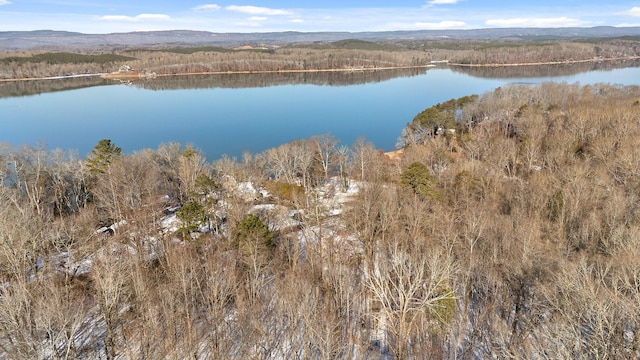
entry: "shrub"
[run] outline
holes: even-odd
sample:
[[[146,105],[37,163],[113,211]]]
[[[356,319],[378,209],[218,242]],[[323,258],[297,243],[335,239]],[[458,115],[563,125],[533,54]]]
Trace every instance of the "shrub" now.
[[[293,201],[305,197],[305,191],[303,186],[296,185],[284,182],[276,181],[268,181],[264,186],[267,191],[268,191],[276,197],[285,200]]]

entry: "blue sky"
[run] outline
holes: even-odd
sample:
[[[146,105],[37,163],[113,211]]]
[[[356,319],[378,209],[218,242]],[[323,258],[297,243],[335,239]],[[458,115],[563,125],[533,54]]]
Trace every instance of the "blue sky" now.
[[[136,31],[181,29],[220,32],[319,31],[376,31],[432,29],[468,29],[506,27],[545,27],[640,26],[640,1],[546,0],[535,1],[501,0],[396,0],[392,1],[364,0],[293,1],[277,0],[222,0],[215,2],[185,0],[181,1],[89,0],[0,0],[0,31],[52,29],[92,33],[107,33]]]

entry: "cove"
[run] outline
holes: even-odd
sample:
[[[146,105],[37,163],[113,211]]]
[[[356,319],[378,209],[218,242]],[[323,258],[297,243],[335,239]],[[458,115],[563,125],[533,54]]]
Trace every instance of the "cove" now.
[[[547,69],[455,69],[447,67],[384,72],[311,74],[225,75],[165,78],[134,84],[116,84],[99,79],[83,80],[83,84],[49,83],[51,90],[44,89],[44,84],[0,84],[0,136],[0,141],[16,146],[25,145],[76,150],[80,157],[86,156],[100,139],[109,138],[128,154],[145,148],[156,149],[160,143],[176,142],[192,145],[212,161],[224,156],[241,157],[243,152],[258,153],[292,140],[330,133],[343,144],[352,145],[360,136],[384,151],[393,150],[397,139],[405,125],[420,111],[437,103],[471,94],[480,94],[508,84],[535,84],[548,81],[585,84],[607,83],[625,85],[640,85],[640,66],[635,62],[612,68],[602,68],[592,65],[585,69],[554,67]]]

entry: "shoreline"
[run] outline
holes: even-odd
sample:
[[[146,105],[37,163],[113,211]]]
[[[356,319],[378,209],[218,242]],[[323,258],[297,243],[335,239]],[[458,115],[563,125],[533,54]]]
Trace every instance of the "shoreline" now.
[[[409,66],[381,67],[371,68],[359,68],[337,69],[309,69],[287,70],[261,70],[257,71],[251,70],[225,71],[192,72],[169,74],[138,74],[116,73],[110,73],[101,75],[101,77],[106,79],[123,80],[139,79],[160,77],[181,76],[206,75],[248,74],[275,74],[279,73],[283,74],[288,73],[308,73],[331,72],[356,72],[375,71],[380,70],[384,71],[388,70],[409,69],[432,68],[437,65],[429,64],[431,65]]]
[[[472,64],[445,62],[436,61],[428,65],[410,66],[399,66],[367,68],[316,69],[274,70],[261,70],[257,71],[251,70],[224,71],[192,72],[169,74],[142,74],[137,71],[133,73],[120,73],[116,72],[108,73],[78,74],[79,75],[60,76],[21,78],[0,79],[0,83],[7,82],[37,81],[48,80],[56,80],[89,77],[99,77],[104,79],[119,80],[128,80],[151,79],[159,77],[182,76],[207,75],[244,74],[265,74],[308,73],[333,72],[364,72],[393,70],[404,69],[425,69],[437,67],[441,64],[452,67],[509,67],[530,66],[553,65],[566,65],[582,63],[589,63],[606,62],[624,60],[639,60],[640,56],[627,56],[625,57],[603,58],[597,58],[578,60],[557,61],[543,62],[514,63],[500,64],[495,63],[483,64]]]
[[[587,63],[592,62],[592,63],[613,61],[624,60],[636,60],[640,59],[640,56],[628,56],[624,57],[604,58],[598,58],[578,60],[557,61],[543,62],[517,63],[498,64],[494,63],[486,64],[475,64],[453,63],[448,63],[449,66],[468,67],[505,67],[528,66],[553,65],[573,64],[582,63]]]
[[[83,74],[64,76],[64,75],[45,77],[22,78],[0,79],[0,83],[5,82],[31,81],[53,80],[70,79],[76,78],[93,77],[101,77],[107,73],[94,73],[92,74]]]
[[[21,78],[0,79],[0,83],[5,82],[35,81],[68,79],[86,77],[100,77],[104,79],[119,80],[127,80],[150,79],[161,77],[179,76],[202,75],[248,74],[265,74],[288,73],[307,73],[330,72],[363,72],[368,71],[408,69],[424,69],[436,67],[433,63],[428,65],[412,66],[378,67],[372,68],[325,69],[275,70],[262,70],[258,71],[250,70],[228,71],[192,72],[169,74],[157,74],[153,73],[147,74],[140,74],[139,72],[125,73],[111,72],[113,73],[101,73],[61,76]]]

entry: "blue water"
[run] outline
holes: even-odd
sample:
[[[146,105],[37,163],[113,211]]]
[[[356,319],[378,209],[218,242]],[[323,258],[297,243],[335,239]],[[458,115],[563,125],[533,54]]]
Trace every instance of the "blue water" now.
[[[81,157],[85,156],[100,139],[108,138],[129,153],[146,148],[156,149],[160,143],[178,142],[184,145],[189,144],[202,151],[209,160],[215,160],[225,154],[238,157],[245,151],[257,153],[295,139],[330,133],[343,144],[351,145],[361,136],[383,150],[392,150],[403,127],[420,111],[437,103],[471,94],[481,94],[509,83],[537,83],[549,81],[586,84],[611,83],[626,85],[640,85],[640,67],[605,71],[594,71],[568,76],[553,77],[493,79],[478,78],[444,69],[430,69],[424,75],[396,78],[382,82],[343,86],[291,85],[239,89],[221,88],[177,90],[150,90],[124,85],[102,86],[30,96],[0,99],[0,141],[15,145],[26,144],[34,146],[45,144],[47,148],[75,149]]]

